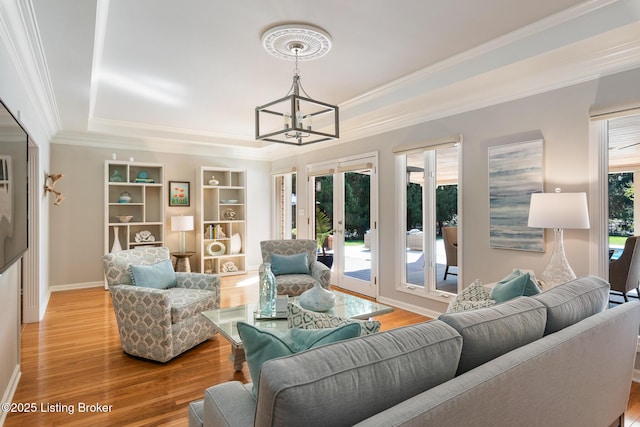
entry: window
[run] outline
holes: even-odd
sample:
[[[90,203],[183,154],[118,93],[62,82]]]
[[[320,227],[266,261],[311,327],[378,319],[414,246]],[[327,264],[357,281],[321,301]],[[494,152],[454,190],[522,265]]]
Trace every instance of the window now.
[[[447,293],[457,293],[458,285],[457,235],[458,215],[458,152],[460,137],[427,143],[394,148],[400,184],[403,190],[399,191],[399,221],[397,242],[403,267],[400,279],[400,289],[419,294],[429,295]],[[444,238],[447,233],[448,240]]]

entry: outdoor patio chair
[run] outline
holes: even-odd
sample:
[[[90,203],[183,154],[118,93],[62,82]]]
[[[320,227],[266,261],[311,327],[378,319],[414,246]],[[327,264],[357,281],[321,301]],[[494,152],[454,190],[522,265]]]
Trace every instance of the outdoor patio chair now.
[[[620,257],[615,260],[610,260],[609,265],[609,273],[610,291],[622,293],[625,302],[628,301],[627,293],[635,288],[640,297],[640,291],[638,290],[640,279],[640,250],[638,236],[628,237],[625,243],[624,248]]]
[[[457,227],[443,227],[442,230],[444,244],[446,257],[446,266],[444,274],[444,280],[446,280],[448,274],[457,275],[457,273],[450,273],[449,270],[450,267],[457,267],[457,247],[458,243],[457,234]]]

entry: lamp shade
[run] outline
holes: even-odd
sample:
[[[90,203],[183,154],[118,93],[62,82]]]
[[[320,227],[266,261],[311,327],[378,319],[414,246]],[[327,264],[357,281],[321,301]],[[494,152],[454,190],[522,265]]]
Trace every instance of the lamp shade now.
[[[194,230],[194,216],[171,216],[171,231],[190,231]]]
[[[590,228],[586,193],[566,193],[556,192],[554,193],[535,193],[531,194],[530,208],[528,222],[528,226],[534,228],[577,229],[586,229]]]

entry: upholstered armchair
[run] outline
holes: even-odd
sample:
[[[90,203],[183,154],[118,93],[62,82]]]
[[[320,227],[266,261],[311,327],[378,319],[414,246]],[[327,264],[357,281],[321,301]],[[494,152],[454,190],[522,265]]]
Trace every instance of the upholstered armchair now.
[[[267,240],[260,243],[263,262],[274,265],[273,254],[288,257],[306,253],[307,255],[308,273],[279,274],[276,267],[274,271],[277,284],[277,293],[280,295],[296,296],[313,287],[316,282],[326,289],[330,287],[331,272],[329,268],[317,260],[317,244],[315,240],[295,239],[297,240]],[[260,266],[260,273],[261,275],[265,265]]]
[[[610,291],[622,293],[625,303],[628,299],[627,294],[630,290],[635,289],[640,297],[640,290],[638,289],[640,284],[640,241],[637,235],[626,239],[622,254],[618,259],[609,261],[609,273]]]
[[[207,274],[174,272],[171,265],[169,249],[162,247],[146,247],[106,254],[103,258],[104,271],[112,300],[123,350],[131,355],[162,362],[167,361],[213,336],[215,330],[200,312],[220,307],[220,278],[216,275]],[[133,283],[132,271],[155,271],[157,266],[164,266],[162,278],[168,277],[173,283],[164,289],[154,283],[149,287],[144,283]],[[144,277],[153,281],[159,274],[150,273]]]

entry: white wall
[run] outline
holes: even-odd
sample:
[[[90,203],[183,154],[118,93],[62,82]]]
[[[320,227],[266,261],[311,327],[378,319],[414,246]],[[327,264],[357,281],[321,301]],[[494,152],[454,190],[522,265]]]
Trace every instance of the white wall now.
[[[10,402],[17,386],[20,375],[20,302],[19,294],[20,294],[19,284],[20,280],[20,262],[17,262],[0,276],[0,288],[2,297],[0,299],[0,323],[2,327],[0,330],[0,362],[0,402]],[[0,411],[0,425],[3,424],[6,413]]]
[[[379,152],[380,213],[379,217],[380,295],[388,299],[437,311],[445,310],[444,304],[426,299],[422,301],[414,297],[396,290],[401,266],[395,265],[395,239],[398,221],[394,198],[396,187],[392,146],[458,134],[463,134],[461,191],[462,195],[462,209],[463,257],[462,276],[466,285],[477,278],[486,283],[499,279],[515,268],[531,269],[540,274],[547,264],[553,244],[553,233],[546,233],[546,253],[539,253],[489,248],[488,164],[487,147],[542,137],[544,141],[544,161],[545,192],[560,186],[565,192],[581,191],[589,192],[589,112],[592,107],[624,105],[640,101],[640,68],[631,71],[558,90],[429,122],[361,140],[343,143],[314,151],[274,162],[274,171],[295,165],[302,175],[306,164],[375,150]],[[565,230],[565,247],[570,263],[578,276],[589,274],[589,230]],[[303,184],[298,189],[298,200],[301,206],[307,206],[307,187]],[[301,175],[299,182],[307,182]]]
[[[23,59],[18,59],[18,54],[14,49],[16,40],[10,41],[0,36],[0,98],[15,116],[19,117],[21,122],[29,134],[32,141],[37,145],[40,156],[38,176],[42,178],[49,165],[49,127],[43,120],[34,95],[34,88],[30,86],[24,72],[24,68],[17,65]],[[20,263],[16,264],[0,276],[0,391],[3,402],[10,401],[19,376],[20,369],[19,338],[20,318],[19,314],[21,277],[19,269]],[[32,285],[40,290],[34,309],[36,319],[43,314],[46,305],[48,266],[48,250],[46,245],[39,248],[30,248],[29,251],[37,251],[40,264],[40,282]],[[40,200],[40,218],[29,217],[31,221],[37,221],[43,234],[42,241],[47,243],[48,212],[45,198]],[[42,189],[43,181],[29,183],[32,189]],[[6,9],[2,12],[10,13]],[[0,35],[5,36],[3,31]]]
[[[192,202],[190,207],[171,207],[165,205],[166,228],[165,233],[168,247],[175,251],[179,245],[179,235],[170,231],[170,217],[174,215],[196,215],[197,197],[196,177],[201,165],[245,169],[247,173],[247,231],[248,241],[246,248],[248,266],[257,268],[261,262],[258,242],[269,238],[270,163],[262,161],[230,159],[211,156],[200,156],[154,152],[85,147],[75,145],[51,144],[51,160],[52,170],[57,173],[64,173],[64,178],[57,183],[56,188],[64,193],[65,199],[61,205],[51,208],[50,231],[50,246],[51,258],[50,285],[54,288],[61,285],[86,286],[103,280],[103,270],[101,258],[104,254],[104,163],[115,152],[118,159],[127,160],[132,156],[137,161],[165,164],[165,185],[168,180],[189,181]],[[187,250],[196,250],[196,231],[187,234]],[[193,272],[199,270],[198,253],[190,259]]]

